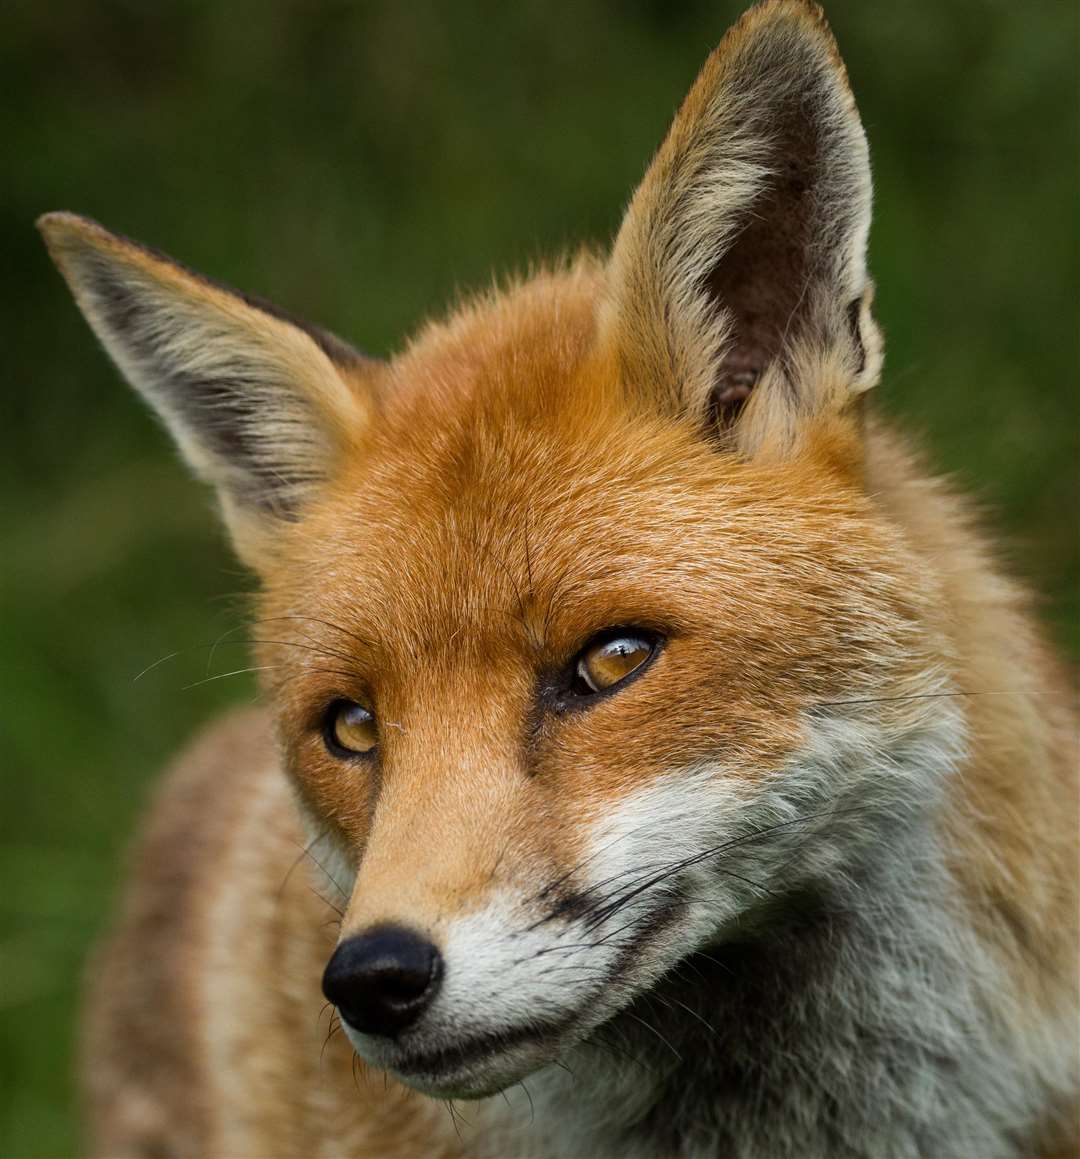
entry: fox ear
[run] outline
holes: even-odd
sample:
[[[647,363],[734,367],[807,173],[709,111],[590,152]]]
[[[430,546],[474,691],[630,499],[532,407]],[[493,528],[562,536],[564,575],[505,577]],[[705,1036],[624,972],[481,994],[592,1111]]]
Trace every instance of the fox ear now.
[[[871,289],[864,263],[871,208],[871,181],[866,141],[837,47],[818,6],[803,0],[767,0],[744,14],[707,61],[630,204],[612,253],[605,318],[628,386],[713,427],[720,438],[749,453],[768,443],[789,443],[800,415],[840,406],[875,383],[881,365],[880,338],[869,312]]]
[[[241,558],[258,568],[283,520],[293,520],[310,492],[361,428],[372,405],[368,381],[378,366],[321,330],[290,321],[275,308],[215,284],[160,254],[111,233],[90,220],[68,213],[51,213],[38,221],[49,249],[91,327],[123,374],[161,416],[194,472],[217,488],[227,524]]]

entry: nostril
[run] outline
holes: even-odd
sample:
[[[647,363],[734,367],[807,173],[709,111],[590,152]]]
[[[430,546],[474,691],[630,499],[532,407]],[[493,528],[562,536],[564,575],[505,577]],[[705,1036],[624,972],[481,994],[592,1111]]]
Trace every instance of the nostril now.
[[[340,944],[332,956],[323,975],[323,993],[338,1009],[345,1021],[356,1030],[375,1035],[394,1036],[416,1021],[433,1000],[441,983],[442,959],[436,946],[421,936],[403,927],[386,925],[373,928]]]

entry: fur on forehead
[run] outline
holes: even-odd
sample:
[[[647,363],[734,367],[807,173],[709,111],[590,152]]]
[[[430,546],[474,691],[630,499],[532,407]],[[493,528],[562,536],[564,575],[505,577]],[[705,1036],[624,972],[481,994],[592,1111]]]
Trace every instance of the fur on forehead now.
[[[819,422],[817,434],[794,459],[760,461],[717,446],[690,416],[668,414],[623,388],[614,354],[597,336],[597,303],[605,279],[603,264],[586,257],[498,294],[469,304],[446,321],[429,325],[389,368],[378,419],[307,510],[303,520],[286,530],[287,546],[267,578],[271,588],[298,607],[315,592],[358,606],[357,617],[385,625],[407,618],[416,633],[441,614],[459,626],[469,617],[505,629],[508,617],[491,619],[493,604],[517,614],[537,597],[529,615],[548,620],[548,601],[556,596],[567,631],[595,629],[671,607],[675,588],[684,590],[688,605],[725,581],[736,601],[763,592],[783,564],[797,572],[811,565],[824,576],[830,560],[842,557],[835,584],[854,589],[857,575],[874,571],[889,546],[865,528],[869,509],[861,487],[856,426]]]
[[[422,462],[455,435],[467,410],[479,446],[499,443],[517,420],[559,422],[585,440],[606,424],[625,440],[625,416],[664,417],[672,423],[671,455],[689,455],[686,432],[744,458],[790,458],[827,443],[834,460],[858,463],[858,437],[851,437],[853,402],[877,379],[881,344],[869,310],[871,290],[864,263],[870,211],[870,175],[866,142],[835,45],[817,6],[797,0],[765,0],[736,25],[705,64],[630,204],[608,261],[584,258],[461,308],[448,321],[426,327],[391,365],[363,357],[318,328],[289,319],[281,310],[197,276],[173,260],[71,214],[47,214],[40,226],[85,315],[118,366],[161,416],[195,471],[215,486],[238,552],[260,573],[272,571],[281,546],[361,456],[397,442]]]

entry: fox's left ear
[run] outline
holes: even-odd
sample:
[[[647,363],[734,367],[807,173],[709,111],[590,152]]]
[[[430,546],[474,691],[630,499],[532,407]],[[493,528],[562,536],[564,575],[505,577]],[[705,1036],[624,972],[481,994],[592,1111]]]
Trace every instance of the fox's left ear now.
[[[747,453],[790,447],[805,416],[839,410],[876,382],[881,366],[881,340],[869,310],[872,289],[864,265],[871,210],[871,182],[867,144],[837,47],[818,6],[803,0],[767,0],[743,15],[705,64],[630,205],[612,252],[604,326],[615,345],[627,386],[713,428],[720,439]]]
[[[258,570],[268,564],[287,521],[296,519],[317,485],[332,472],[336,461],[362,433],[376,397],[373,388],[381,366],[320,329],[289,319],[277,308],[214,283],[157,252],[108,231],[88,219],[64,212],[41,217],[39,226],[85,317],[123,374],[159,414],[194,472],[217,489],[226,523],[239,556]]]

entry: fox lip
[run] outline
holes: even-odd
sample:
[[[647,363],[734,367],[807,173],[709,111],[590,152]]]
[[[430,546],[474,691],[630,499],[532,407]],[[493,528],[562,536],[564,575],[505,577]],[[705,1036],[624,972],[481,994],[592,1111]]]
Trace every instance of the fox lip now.
[[[539,1047],[555,1038],[562,1027],[548,1026],[529,1026],[512,1030],[473,1036],[453,1045],[431,1051],[411,1053],[393,1062],[393,1070],[405,1078],[435,1077],[452,1074],[508,1053],[521,1046]]]
[[[424,1093],[439,1097],[478,1098],[497,1093],[558,1055],[565,1031],[573,1026],[575,1019],[571,1018],[557,1024],[533,1025],[468,1037],[451,1045],[430,1050],[405,1053],[400,1057],[386,1060],[383,1065],[410,1086]]]

